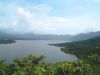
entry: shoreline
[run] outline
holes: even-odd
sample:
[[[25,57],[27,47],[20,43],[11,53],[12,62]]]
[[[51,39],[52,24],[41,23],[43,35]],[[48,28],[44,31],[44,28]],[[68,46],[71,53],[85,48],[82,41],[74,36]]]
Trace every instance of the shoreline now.
[[[0,44],[9,44],[16,43],[16,41],[14,40],[2,39],[4,40],[0,40]]]

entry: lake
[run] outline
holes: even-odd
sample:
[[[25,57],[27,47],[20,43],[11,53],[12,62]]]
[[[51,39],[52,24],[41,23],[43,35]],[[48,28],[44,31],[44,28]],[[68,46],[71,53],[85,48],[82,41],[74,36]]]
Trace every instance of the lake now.
[[[55,62],[68,60],[66,61],[72,61],[77,60],[77,57],[71,54],[67,54],[61,51],[60,48],[61,47],[52,46],[47,44],[62,43],[67,42],[65,41],[57,41],[51,40],[53,41],[49,40],[17,40],[16,43],[8,44],[0,44],[0,58],[6,59],[7,64],[8,63],[12,63],[13,59],[16,57],[23,57],[27,55],[31,54],[35,56],[38,56],[43,55],[47,57],[43,60],[46,62]]]

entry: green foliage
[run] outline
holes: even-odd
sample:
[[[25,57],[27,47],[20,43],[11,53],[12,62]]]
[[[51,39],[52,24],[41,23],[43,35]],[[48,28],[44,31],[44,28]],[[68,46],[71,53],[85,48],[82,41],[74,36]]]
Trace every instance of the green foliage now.
[[[97,54],[90,54],[92,55],[88,56],[89,60],[94,63],[100,64],[100,56]]]
[[[4,60],[0,60],[0,75],[7,75],[8,67],[8,65],[4,63],[6,61]]]
[[[51,64],[41,64],[35,67],[34,75],[52,75],[52,73],[53,69]]]
[[[37,57],[30,55],[29,56],[20,58],[17,58],[15,59],[13,64],[6,64],[5,65],[4,60],[0,60],[0,75],[97,75],[99,74],[94,74],[93,71],[93,67],[91,66],[92,65],[87,63],[83,60],[79,60],[71,62],[65,61],[58,62],[54,64],[49,63],[45,63],[42,61],[44,58],[44,56]],[[92,56],[89,56],[89,60],[91,57]]]
[[[91,65],[85,63],[84,61],[80,60],[79,61],[71,62],[65,62],[67,61],[63,62],[58,62],[57,65],[58,73],[57,71],[58,75],[68,75],[66,74],[71,75],[92,75],[92,70]]]

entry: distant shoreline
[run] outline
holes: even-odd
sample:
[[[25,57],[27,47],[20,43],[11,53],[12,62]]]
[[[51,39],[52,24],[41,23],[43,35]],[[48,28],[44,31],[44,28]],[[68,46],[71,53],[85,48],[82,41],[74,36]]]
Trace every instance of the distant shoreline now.
[[[3,39],[1,40],[0,38],[0,44],[11,44],[17,42],[14,40]]]

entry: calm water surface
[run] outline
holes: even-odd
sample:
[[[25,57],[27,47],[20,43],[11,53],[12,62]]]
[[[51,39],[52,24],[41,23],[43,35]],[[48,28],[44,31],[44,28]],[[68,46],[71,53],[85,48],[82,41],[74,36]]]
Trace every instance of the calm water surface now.
[[[17,40],[16,43],[10,44],[0,44],[0,57],[6,59],[7,64],[8,63],[11,63],[14,58],[17,57],[21,57],[25,56],[29,54],[31,54],[35,56],[45,55],[47,57],[43,60],[46,62],[52,62],[63,61],[67,60],[68,61],[73,61],[78,59],[73,55],[64,53],[61,51],[60,52],[60,48],[55,46],[48,45],[48,44],[59,43],[63,43],[67,41],[56,41],[42,40]]]

